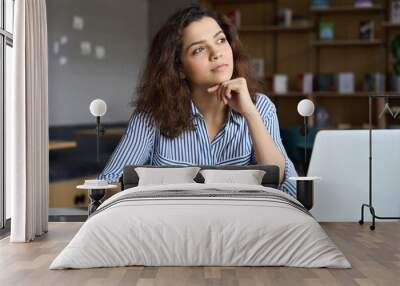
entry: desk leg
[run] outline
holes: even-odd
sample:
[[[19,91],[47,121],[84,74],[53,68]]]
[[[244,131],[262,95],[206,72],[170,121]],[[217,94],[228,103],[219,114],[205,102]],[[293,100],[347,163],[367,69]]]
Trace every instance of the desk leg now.
[[[105,195],[105,189],[93,189],[89,190],[89,196],[90,200],[88,208],[89,217],[93,212],[95,212],[98,207],[100,206],[101,202]]]

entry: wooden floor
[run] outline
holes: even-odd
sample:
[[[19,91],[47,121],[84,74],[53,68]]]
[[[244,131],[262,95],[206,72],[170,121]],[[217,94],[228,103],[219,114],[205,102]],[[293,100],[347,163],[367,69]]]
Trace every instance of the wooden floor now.
[[[327,223],[322,225],[329,235],[343,252],[352,264],[353,268],[348,270],[336,269],[314,269],[279,267],[131,267],[76,270],[48,270],[49,264],[62,249],[78,230],[82,223],[58,222],[50,224],[49,233],[43,237],[31,243],[25,244],[10,244],[8,237],[0,241],[0,285],[4,286],[31,285],[66,285],[70,286],[81,285],[165,285],[169,286],[188,285],[253,285],[257,286],[266,285],[380,285],[388,286],[393,285],[400,285],[400,222],[378,222],[376,231],[370,231],[367,225],[360,226],[356,223]]]

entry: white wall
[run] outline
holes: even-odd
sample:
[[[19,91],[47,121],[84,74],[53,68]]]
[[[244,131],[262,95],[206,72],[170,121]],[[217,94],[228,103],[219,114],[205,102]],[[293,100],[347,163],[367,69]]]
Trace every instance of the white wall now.
[[[148,0],[87,0],[83,1],[75,0],[47,0],[49,55],[49,126],[56,126],[95,123],[89,112],[89,103],[96,98],[101,98],[108,103],[108,111],[103,121],[109,123],[127,121],[132,110],[129,103],[134,93],[139,73],[146,57],[148,46]],[[80,41],[90,41],[94,45],[103,45],[106,49],[106,58],[102,60],[97,60],[94,55],[84,56],[80,54]],[[72,21],[74,14],[84,18],[84,30],[76,30],[72,28]],[[62,35],[67,35],[68,43],[60,47],[60,52],[56,55],[53,51],[53,43],[59,40]],[[67,56],[68,62],[62,67],[59,63],[59,56]]]
[[[116,0],[47,0],[49,48],[49,126],[56,126],[94,123],[94,119],[90,116],[88,107],[91,101],[96,98],[101,98],[108,103],[108,111],[103,120],[104,123],[126,122],[132,110],[129,103],[135,94],[138,77],[143,68],[151,39],[168,17],[177,10],[199,2],[198,0]],[[103,45],[106,49],[106,59],[102,61],[96,60],[93,55],[85,56],[80,54],[80,41],[90,41],[94,45]],[[67,44],[61,46],[58,54],[53,53],[53,43],[60,40],[61,35],[67,35],[69,40]],[[84,18],[84,29],[79,31],[72,28],[72,20],[74,15]],[[67,57],[68,61],[65,65],[61,66],[58,59],[62,56]]]

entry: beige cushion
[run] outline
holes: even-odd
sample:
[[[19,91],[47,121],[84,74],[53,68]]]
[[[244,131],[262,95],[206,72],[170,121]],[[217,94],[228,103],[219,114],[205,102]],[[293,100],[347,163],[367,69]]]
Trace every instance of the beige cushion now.
[[[171,168],[154,168],[138,167],[134,169],[138,175],[139,179],[138,186],[153,185],[172,184],[189,183],[196,183],[194,179],[201,168],[197,167],[193,167]]]
[[[200,173],[204,178],[206,183],[235,183],[242,184],[257,185],[261,185],[262,179],[266,172],[261,170],[225,170],[207,169],[205,170],[201,170]]]

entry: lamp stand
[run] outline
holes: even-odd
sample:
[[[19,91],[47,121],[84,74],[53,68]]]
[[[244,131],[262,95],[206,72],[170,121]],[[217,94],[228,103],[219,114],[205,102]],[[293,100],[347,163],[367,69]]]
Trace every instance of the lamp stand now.
[[[308,158],[307,154],[308,134],[308,121],[307,116],[303,116],[304,124],[304,126],[300,128],[300,132],[301,134],[304,138],[304,147],[303,145],[304,153],[304,168],[303,172],[305,177],[307,174],[307,169],[308,163],[307,165]]]
[[[97,158],[97,163],[100,163],[100,136],[104,135],[104,129],[101,125],[100,120],[100,116],[96,116],[96,125],[97,123],[96,130],[96,134]]]
[[[304,150],[305,170],[304,168],[305,177],[307,174],[308,165],[307,162],[307,131],[308,125],[307,118],[308,117],[304,116],[304,142],[305,140]]]
[[[362,204],[361,211],[361,220],[358,221],[361,226],[364,222],[364,207],[370,208],[369,209],[372,216],[372,224],[370,227],[371,230],[375,230],[375,220],[376,218],[384,220],[385,219],[400,219],[400,217],[383,217],[376,215],[375,210],[373,206],[372,199],[372,99],[375,97],[380,98],[384,97],[387,101],[387,99],[392,97],[396,97],[397,96],[385,95],[369,95],[369,202],[367,205],[366,203]]]

